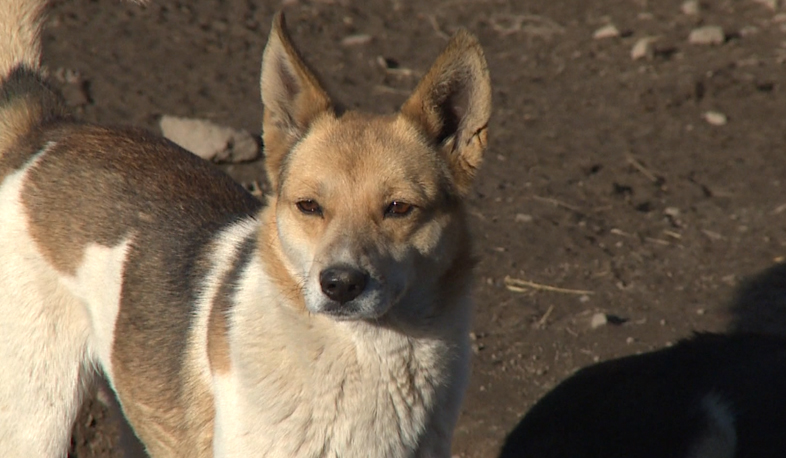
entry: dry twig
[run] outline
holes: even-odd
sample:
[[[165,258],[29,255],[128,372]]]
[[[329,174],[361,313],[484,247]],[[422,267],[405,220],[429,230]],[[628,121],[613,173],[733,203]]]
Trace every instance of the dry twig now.
[[[513,278],[507,275],[504,279],[505,286],[509,289],[512,287],[523,288],[529,288],[538,290],[554,292],[566,294],[587,295],[595,294],[593,291],[585,290],[580,290],[563,288],[531,282],[526,280]]]

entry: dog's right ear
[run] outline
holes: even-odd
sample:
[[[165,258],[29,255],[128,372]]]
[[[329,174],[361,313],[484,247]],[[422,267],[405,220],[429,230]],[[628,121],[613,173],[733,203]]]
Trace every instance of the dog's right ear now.
[[[315,75],[308,67],[293,44],[288,34],[283,13],[279,12],[275,16],[269,38],[264,52],[260,84],[262,100],[264,106],[263,137],[267,175],[273,190],[277,191],[280,170],[285,157],[291,148],[308,130],[312,122],[320,116],[333,113],[331,100]]]
[[[482,50],[476,38],[464,30],[460,30],[452,38],[443,52],[420,82],[410,97],[401,108],[401,114],[413,121],[437,149],[442,152],[451,170],[455,186],[461,195],[468,192],[476,171],[480,164],[487,144],[487,127],[491,111],[491,85],[486,61]]]

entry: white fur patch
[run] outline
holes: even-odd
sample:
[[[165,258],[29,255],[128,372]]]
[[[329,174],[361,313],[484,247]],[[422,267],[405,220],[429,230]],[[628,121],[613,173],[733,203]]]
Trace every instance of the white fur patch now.
[[[92,332],[89,341],[89,351],[100,361],[108,379],[112,380],[111,356],[114,339],[114,332],[116,320],[119,312],[123,277],[123,272],[130,238],[113,247],[107,247],[97,244],[88,245],[84,252],[82,264],[78,267],[74,276],[62,276],[61,280],[68,290],[85,305],[90,316]]]
[[[212,265],[209,273],[205,278],[206,283],[194,309],[195,319],[191,321],[193,325],[189,340],[190,353],[189,358],[197,372],[196,376],[208,386],[212,386],[212,380],[209,360],[207,350],[209,320],[213,303],[220,288],[223,279],[233,266],[239,248],[244,241],[258,230],[258,221],[250,219],[237,222],[216,236],[212,244],[213,249],[211,255]]]
[[[20,198],[26,175],[45,149],[20,170],[6,177],[0,186],[0,261],[0,360],[3,364],[3,374],[0,378],[0,449],[4,456],[25,457],[50,457],[65,456],[72,422],[80,405],[82,388],[87,378],[87,344],[90,322],[84,308],[59,282],[57,273],[45,260],[28,234],[25,210]]]
[[[708,426],[706,431],[693,448],[690,458],[733,458],[736,454],[737,438],[734,415],[729,404],[718,395],[714,393],[709,393],[701,400],[701,405],[707,416]]]
[[[461,342],[448,343],[439,339],[411,339],[398,333],[363,322],[337,322],[329,318],[292,309],[270,281],[259,260],[254,258],[243,273],[230,318],[230,342],[232,365],[228,372],[214,375],[215,408],[215,457],[244,457],[262,454],[269,457],[311,456],[353,458],[384,456],[392,458],[449,456],[451,435],[458,413],[467,375],[468,351]]]

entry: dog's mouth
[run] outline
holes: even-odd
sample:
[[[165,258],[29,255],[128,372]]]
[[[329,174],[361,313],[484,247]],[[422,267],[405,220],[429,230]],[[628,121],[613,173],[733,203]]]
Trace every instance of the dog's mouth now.
[[[376,275],[372,275],[365,269],[339,264],[323,269],[318,276],[318,281],[311,283],[312,287],[307,289],[306,298],[306,307],[312,313],[329,317],[337,321],[343,321],[378,320],[386,314],[399,299],[404,288],[396,287],[397,283],[391,284],[389,278],[380,278]]]
[[[365,319],[376,318],[376,317],[370,317],[367,313],[363,313],[358,307],[331,301],[323,307],[320,313],[329,317],[337,321],[356,321]]]

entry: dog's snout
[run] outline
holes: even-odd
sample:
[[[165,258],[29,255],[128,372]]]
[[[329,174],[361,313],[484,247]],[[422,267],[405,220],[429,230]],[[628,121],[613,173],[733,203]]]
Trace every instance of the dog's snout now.
[[[325,269],[320,274],[320,283],[323,293],[331,299],[342,304],[350,301],[359,296],[364,290],[368,281],[368,273],[349,266],[337,266]]]

